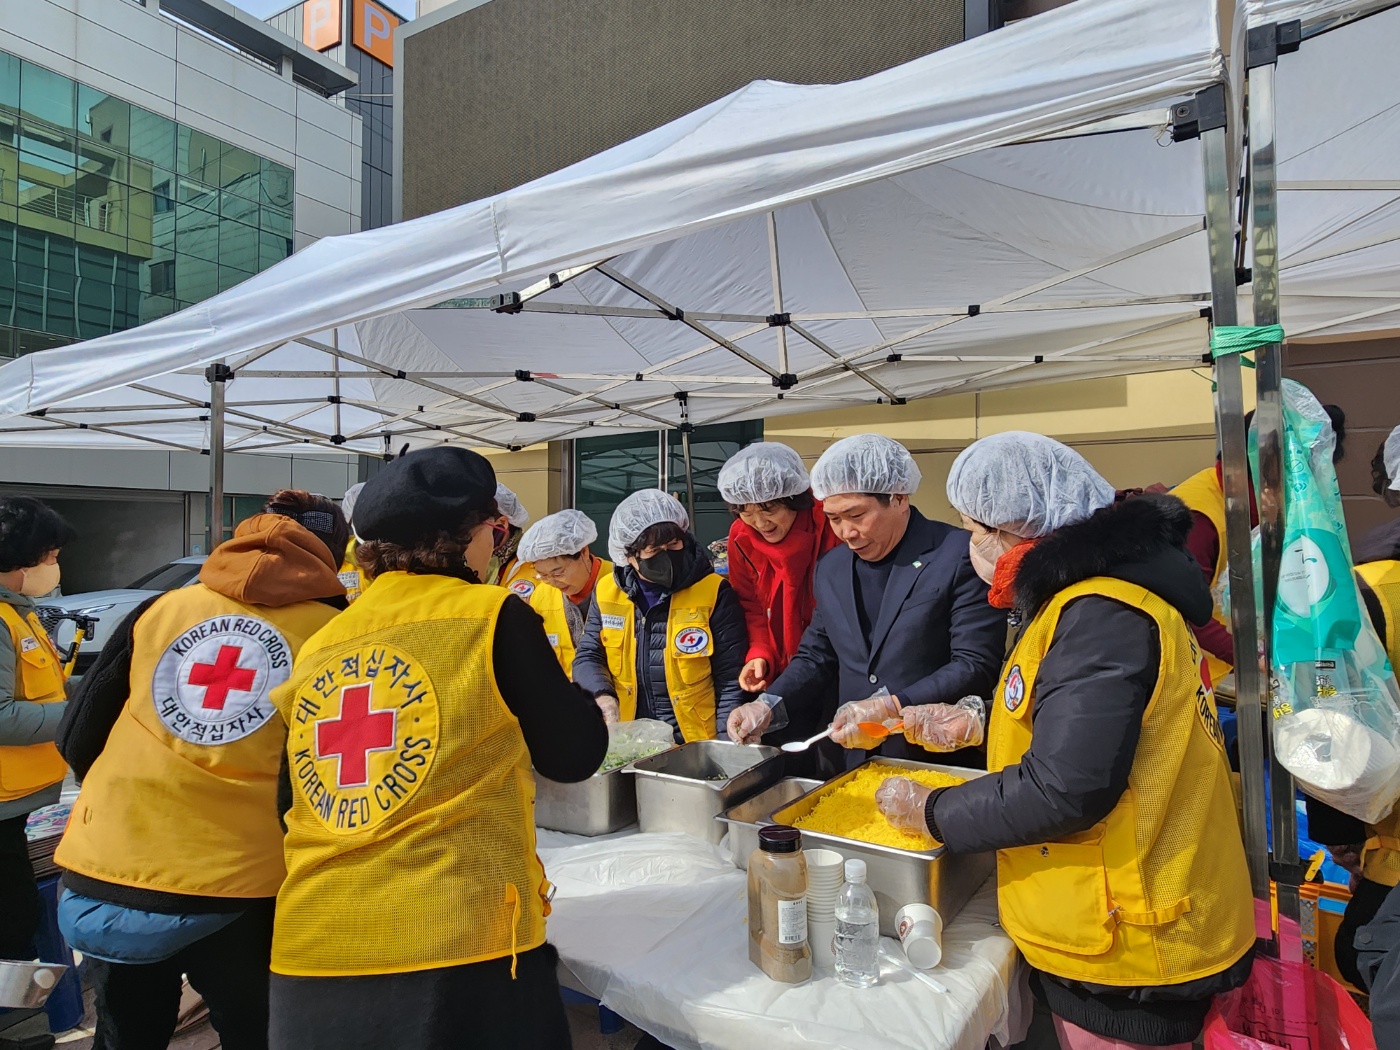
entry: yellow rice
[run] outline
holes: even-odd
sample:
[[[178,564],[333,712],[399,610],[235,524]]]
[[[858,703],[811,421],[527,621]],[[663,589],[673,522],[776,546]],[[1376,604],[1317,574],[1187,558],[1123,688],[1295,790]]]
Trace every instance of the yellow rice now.
[[[809,813],[793,822],[797,828],[912,851],[924,851],[939,845],[927,833],[911,834],[897,829],[880,813],[875,800],[876,791],[888,776],[903,776],[929,787],[946,787],[964,783],[965,779],[930,770],[914,770],[878,764],[861,771],[841,786],[824,794]]]

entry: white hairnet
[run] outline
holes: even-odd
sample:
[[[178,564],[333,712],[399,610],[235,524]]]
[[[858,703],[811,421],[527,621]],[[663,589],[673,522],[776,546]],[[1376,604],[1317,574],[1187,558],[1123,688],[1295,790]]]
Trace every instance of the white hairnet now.
[[[1028,432],[1007,432],[978,440],[960,453],[951,468],[947,484],[947,497],[955,509],[979,523],[1027,538],[1037,538],[1081,521],[1114,501],[1115,491],[1078,452],[1046,436]]]
[[[810,478],[801,458],[795,450],[781,443],[757,442],[741,449],[723,465],[718,475],[717,484],[721,497],[731,505],[761,504],[802,493],[811,487]]]
[[[910,453],[903,445],[883,435],[868,433],[844,438],[831,445],[818,460],[811,473],[811,485],[816,498],[824,500],[833,495],[848,494],[912,494],[918,489],[922,476]]]
[[[626,546],[632,544],[648,527],[665,522],[672,522],[685,529],[689,529],[689,519],[684,507],[675,497],[659,489],[644,489],[630,494],[614,510],[609,527],[608,548],[611,559],[618,564],[626,563]]]
[[[585,513],[574,509],[568,509],[545,517],[529,527],[522,537],[517,549],[517,556],[523,562],[536,562],[545,558],[573,556],[597,540],[597,527]]]
[[[522,528],[530,522],[530,515],[514,492],[498,482],[496,489],[496,501],[500,513],[506,517],[511,526]]]
[[[343,516],[353,529],[353,509],[359,495],[365,486],[364,481],[353,485],[344,493],[340,505]]]
[[[1400,426],[1396,426],[1388,436],[1385,441],[1383,453],[1383,461],[1386,473],[1389,480],[1388,489],[1400,491]]]

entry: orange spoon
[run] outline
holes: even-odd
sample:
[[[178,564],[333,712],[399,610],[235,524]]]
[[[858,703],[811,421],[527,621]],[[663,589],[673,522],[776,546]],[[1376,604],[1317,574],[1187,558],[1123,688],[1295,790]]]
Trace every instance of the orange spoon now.
[[[894,733],[903,733],[904,725],[902,720],[891,719],[884,723],[876,722],[863,722],[857,723],[857,728],[867,737],[879,741],[883,741],[890,735]]]

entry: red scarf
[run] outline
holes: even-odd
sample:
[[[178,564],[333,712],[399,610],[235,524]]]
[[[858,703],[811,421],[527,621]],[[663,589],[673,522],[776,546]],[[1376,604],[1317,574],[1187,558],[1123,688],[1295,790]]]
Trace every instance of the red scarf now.
[[[757,595],[739,595],[741,599],[755,602],[765,611],[774,664],[769,671],[771,681],[787,664],[795,652],[815,610],[813,579],[816,562],[821,554],[839,544],[824,515],[821,503],[817,502],[812,511],[800,512],[786,536],[777,543],[769,543],[755,530],[737,520],[731,530],[730,545],[753,566],[757,580]],[[769,648],[768,639],[750,638],[751,648]],[[731,549],[731,562],[737,556]]]
[[[1021,562],[1038,541],[1033,539],[1024,541],[1002,554],[997,560],[993,578],[988,597],[989,604],[998,609],[1012,609],[1015,605],[1014,584]]]

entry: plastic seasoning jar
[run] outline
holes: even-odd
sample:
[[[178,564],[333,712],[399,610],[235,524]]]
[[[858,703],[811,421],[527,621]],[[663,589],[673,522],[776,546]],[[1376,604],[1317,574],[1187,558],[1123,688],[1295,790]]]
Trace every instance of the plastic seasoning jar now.
[[[807,878],[805,857],[801,850],[801,834],[797,829],[784,826],[767,826],[759,830],[759,846],[749,858],[748,874],[749,951],[751,961],[774,980],[794,984],[809,980],[812,972],[812,958],[807,939],[806,889]]]

